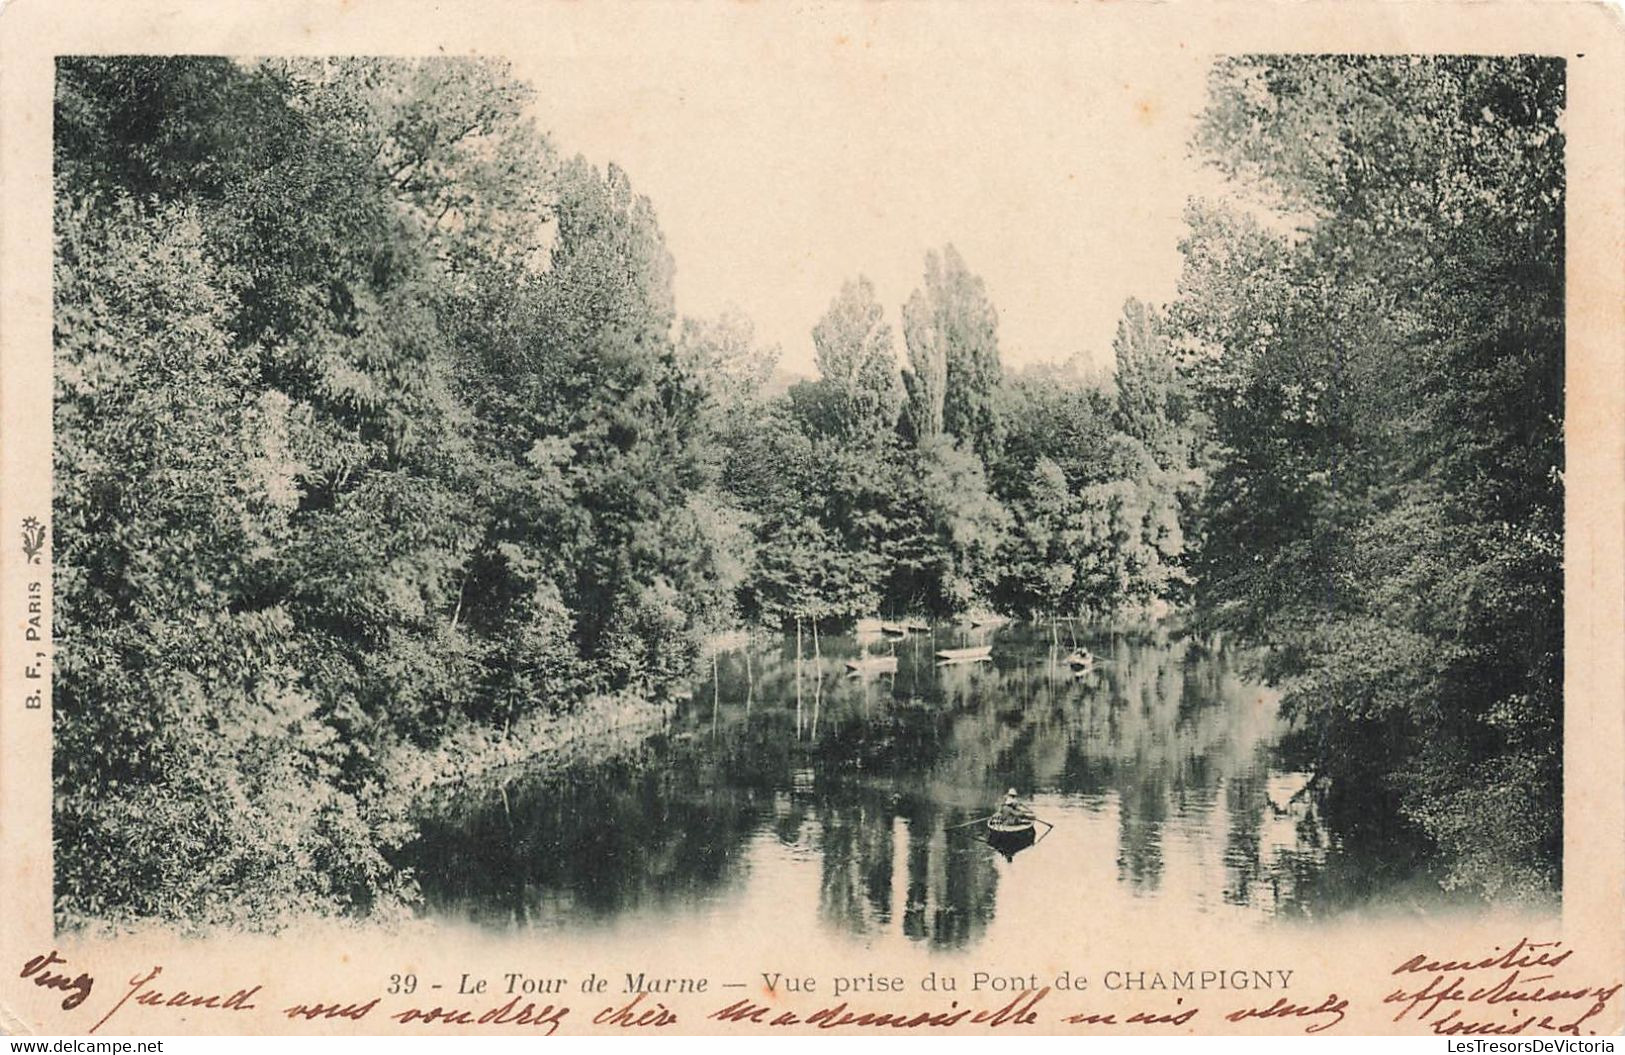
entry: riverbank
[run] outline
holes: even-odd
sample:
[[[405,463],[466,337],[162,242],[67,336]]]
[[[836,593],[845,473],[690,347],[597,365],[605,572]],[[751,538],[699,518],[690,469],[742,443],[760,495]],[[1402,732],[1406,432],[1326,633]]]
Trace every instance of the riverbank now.
[[[597,696],[584,701],[568,713],[556,714],[539,712],[523,717],[507,730],[470,726],[447,735],[436,747],[400,753],[392,765],[399,785],[415,796],[470,782],[511,767],[567,766],[590,750],[597,757],[634,748],[669,721],[675,711],[675,703],[656,703],[620,696]]]

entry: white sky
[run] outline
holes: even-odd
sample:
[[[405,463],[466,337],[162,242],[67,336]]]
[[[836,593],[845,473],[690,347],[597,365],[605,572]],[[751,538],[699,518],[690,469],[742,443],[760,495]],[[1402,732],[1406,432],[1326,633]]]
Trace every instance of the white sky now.
[[[1207,61],[1175,40],[1135,41],[1095,34],[1063,8],[1015,10],[995,37],[953,5],[886,5],[803,13],[789,7],[700,8],[675,40],[669,12],[628,10],[626,24],[607,34],[601,22],[563,28],[516,60],[516,72],[536,85],[538,118],[561,152],[624,166],[636,188],[651,198],[677,263],[676,290],[680,313],[712,316],[731,303],[752,319],[762,342],[780,344],[785,370],[813,373],[812,326],[845,279],[863,273],[872,279],[901,345],[899,306],[921,282],[925,250],[951,241],[987,284],[998,313],[1005,366],[1063,360],[1079,351],[1106,364],[1121,304],[1130,294],[1161,303],[1175,291],[1183,203],[1218,179],[1186,157],[1193,118],[1203,99]]]

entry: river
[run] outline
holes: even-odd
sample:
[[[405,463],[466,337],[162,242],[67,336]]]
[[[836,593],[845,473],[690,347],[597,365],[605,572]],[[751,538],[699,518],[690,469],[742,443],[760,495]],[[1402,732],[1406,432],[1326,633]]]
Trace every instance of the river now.
[[[607,758],[531,773],[518,771],[438,800],[425,813],[409,860],[424,893],[424,914],[482,928],[589,935],[596,928],[728,925],[765,916],[786,929],[816,928],[866,947],[906,943],[930,949],[970,949],[1008,929],[1012,941],[1059,904],[1118,920],[1149,909],[1162,921],[1188,915],[1216,922],[1313,918],[1373,901],[1416,904],[1436,887],[1390,862],[1351,852],[1326,827],[1304,789],[1307,775],[1282,767],[1276,747],[1284,728],[1273,692],[1244,680],[1235,657],[1162,632],[1075,631],[1061,625],[1058,648],[1049,627],[939,628],[897,640],[848,636],[803,639],[799,665],[795,638],[763,638],[720,656],[667,727]],[[1043,821],[1035,844],[1009,853],[989,845],[980,823],[1013,786]],[[992,662],[940,665],[936,649],[991,644]],[[851,674],[847,659],[894,655],[896,673]],[[1064,658],[1078,644],[1101,657],[1093,670],[1075,674]]]

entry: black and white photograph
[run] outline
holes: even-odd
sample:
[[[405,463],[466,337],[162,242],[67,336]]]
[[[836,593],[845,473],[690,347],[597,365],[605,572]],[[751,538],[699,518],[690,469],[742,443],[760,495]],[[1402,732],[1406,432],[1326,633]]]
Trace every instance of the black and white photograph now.
[[[1166,988],[1163,1006],[1225,1025],[1212,986],[1317,1002],[1294,958],[1225,953],[1376,927],[1394,934],[1485,918],[1558,919],[1565,893],[1566,375],[1570,53],[1497,51],[1136,50],[1026,34],[1022,51],[951,33],[895,62],[896,32],[923,13],[850,5],[724,35],[606,50],[538,34],[508,54],[478,49],[64,52],[51,58],[50,500],[7,546],[42,555],[48,584],[51,927],[59,942],[282,940],[311,931],[543,950],[689,950],[706,965],[679,979],[607,962],[614,996],[702,993],[695,1011],[777,992],[763,948],[793,951],[807,987],[831,965],[906,964],[841,996],[933,1010],[920,977],[957,974],[963,1006],[1056,988],[1061,967],[1093,997]],[[1136,960],[1123,950],[1136,932],[1205,943],[1180,960]],[[1618,1000],[1601,988],[1563,1014],[1618,1022]],[[410,969],[445,1002],[470,979]],[[1507,955],[1555,965],[1533,929]],[[531,993],[492,963],[493,993]]]

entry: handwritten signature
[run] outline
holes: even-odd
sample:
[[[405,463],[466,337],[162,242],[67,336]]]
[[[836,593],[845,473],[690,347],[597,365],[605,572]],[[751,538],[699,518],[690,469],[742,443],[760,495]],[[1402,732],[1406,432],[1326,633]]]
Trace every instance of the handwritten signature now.
[[[1557,970],[1575,951],[1560,941],[1533,942],[1524,937],[1503,952],[1498,946],[1485,956],[1439,960],[1422,953],[1405,960],[1390,972],[1395,976],[1427,975],[1427,981],[1416,988],[1399,987],[1383,998],[1385,1004],[1400,1005],[1393,1021],[1403,1021],[1414,1013],[1416,1022],[1425,1022],[1436,1035],[1518,1035],[1530,1029],[1579,1036],[1584,1023],[1603,1012],[1623,988],[1618,981],[1573,986],[1557,983]],[[1563,1018],[1575,1010],[1557,1011],[1557,1005],[1579,1003],[1579,1014],[1570,1021]]]

